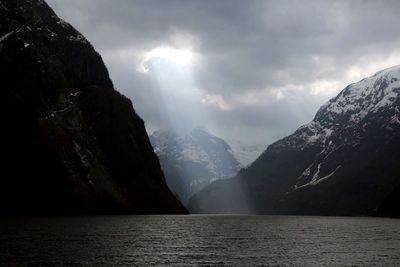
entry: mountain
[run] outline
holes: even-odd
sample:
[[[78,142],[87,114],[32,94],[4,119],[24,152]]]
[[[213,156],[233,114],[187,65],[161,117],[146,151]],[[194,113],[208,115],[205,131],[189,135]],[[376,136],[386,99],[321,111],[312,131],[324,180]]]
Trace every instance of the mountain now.
[[[258,158],[262,153],[264,151],[266,146],[257,144],[256,145],[252,144],[247,144],[242,141],[238,140],[230,139],[232,140],[226,140],[227,144],[228,143],[231,148],[233,154],[242,166],[248,166]]]
[[[185,209],[168,189],[158,160],[152,148],[145,130],[143,121],[134,111],[131,101],[115,90],[100,56],[86,39],[68,23],[60,19],[43,0],[10,0],[0,2],[0,56],[2,125],[1,150],[2,174],[0,178],[0,208],[3,215],[8,214],[24,215],[31,214],[155,213],[186,213]]]
[[[156,153],[159,157],[168,184],[171,190],[176,193],[185,204],[190,197],[201,189],[215,180],[230,177],[236,174],[240,167],[240,165],[233,155],[229,145],[222,139],[211,134],[203,128],[195,128],[188,132],[180,133],[169,130],[160,130],[155,132],[149,137]]]
[[[379,72],[370,77],[348,86],[335,97],[321,107],[311,122],[301,127],[291,135],[270,145],[256,161],[234,178],[213,183],[191,199],[189,208],[198,212],[251,212],[267,214],[349,215],[366,215],[383,214],[390,216],[399,212],[399,199],[400,171],[400,65]]]

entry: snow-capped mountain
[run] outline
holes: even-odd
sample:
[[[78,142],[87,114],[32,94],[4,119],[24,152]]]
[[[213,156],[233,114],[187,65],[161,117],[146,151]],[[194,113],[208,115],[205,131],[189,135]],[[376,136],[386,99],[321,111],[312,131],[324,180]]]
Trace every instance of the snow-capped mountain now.
[[[179,133],[169,130],[159,130],[155,132],[150,136],[150,140],[156,153],[159,157],[162,168],[166,176],[167,182],[172,191],[176,193],[185,204],[189,197],[201,189],[215,180],[230,177],[236,174],[241,165],[235,158],[229,145],[222,139],[211,134],[203,128],[195,128],[189,132],[183,133]]]
[[[366,78],[357,83],[352,84],[346,87],[340,94],[323,105],[317,113],[313,121],[299,128],[294,135],[284,139],[285,142],[280,144],[290,145],[293,140],[297,140],[293,145],[299,145],[306,146],[315,143],[331,146],[332,144],[326,144],[327,141],[333,141],[334,137],[343,132],[344,129],[348,130],[352,129],[364,132],[369,123],[370,117],[388,110],[392,115],[381,118],[382,126],[390,128],[390,125],[399,123],[399,106],[393,104],[397,103],[400,89],[400,67],[396,66],[379,72],[372,77]],[[344,143],[354,143],[358,142],[359,136],[352,136],[355,138],[343,138]],[[303,140],[300,143],[298,139]]]
[[[377,211],[384,200],[400,183],[400,111],[400,65],[379,72],[370,77],[348,86],[334,98],[321,107],[312,121],[301,127],[291,135],[274,143],[248,168],[232,179],[210,185],[192,200],[192,204],[206,211],[226,211],[231,209],[223,205],[219,207],[214,203],[223,202],[218,196],[236,199],[238,185],[254,211],[262,213],[319,214],[372,214]]]
[[[366,78],[357,83],[352,84],[346,87],[340,94],[323,105],[317,113],[313,121],[301,127],[292,135],[275,144],[275,148],[284,147],[299,148],[303,150],[307,147],[320,147],[319,155],[302,173],[298,178],[298,182],[293,187],[294,189],[319,183],[332,176],[341,167],[340,163],[336,166],[328,167],[325,162],[331,157],[331,154],[345,147],[358,147],[365,138],[367,133],[377,127],[388,131],[385,135],[390,136],[394,126],[397,130],[400,125],[399,115],[400,71],[400,66],[396,66],[376,73],[374,76]],[[326,168],[325,176],[319,175]]]
[[[258,158],[266,148],[266,145],[253,145],[255,144],[250,145],[243,142],[239,140],[226,140],[226,141],[229,145],[235,157],[240,163],[243,167],[244,167],[248,166]]]

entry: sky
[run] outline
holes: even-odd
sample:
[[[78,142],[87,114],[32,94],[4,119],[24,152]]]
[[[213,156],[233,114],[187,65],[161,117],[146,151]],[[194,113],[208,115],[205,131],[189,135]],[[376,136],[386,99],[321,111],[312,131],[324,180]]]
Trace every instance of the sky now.
[[[249,145],[267,145],[293,132],[300,126],[312,120],[319,107],[342,90],[347,85],[391,66],[400,64],[400,1],[312,1],[294,0],[290,1],[194,0],[48,0],[47,2],[61,18],[69,22],[85,36],[102,56],[116,88],[131,99],[135,109],[144,120],[149,134],[160,128],[189,129],[196,126],[204,126],[211,132],[229,141],[236,140]]]

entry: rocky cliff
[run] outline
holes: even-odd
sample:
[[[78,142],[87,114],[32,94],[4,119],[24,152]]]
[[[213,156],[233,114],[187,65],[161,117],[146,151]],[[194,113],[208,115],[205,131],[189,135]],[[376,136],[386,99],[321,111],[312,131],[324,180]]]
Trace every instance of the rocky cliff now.
[[[0,207],[2,214],[41,214],[118,213],[182,213],[187,212],[168,189],[158,160],[152,149],[142,120],[134,111],[131,101],[116,91],[100,56],[86,39],[69,24],[59,18],[43,0],[2,0],[0,4],[0,56],[2,124],[1,150],[2,174],[0,178]]]

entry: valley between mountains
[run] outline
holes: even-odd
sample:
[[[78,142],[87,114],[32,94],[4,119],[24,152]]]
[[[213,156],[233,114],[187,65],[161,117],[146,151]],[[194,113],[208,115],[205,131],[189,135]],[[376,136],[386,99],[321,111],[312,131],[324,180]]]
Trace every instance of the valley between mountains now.
[[[159,129],[148,137],[144,122],[134,109],[131,100],[115,89],[103,60],[86,38],[68,23],[58,17],[43,0],[0,1],[0,72],[2,76],[2,122],[4,126],[1,139],[2,167],[3,174],[0,178],[0,207],[4,215],[137,214],[178,214],[197,213],[385,216],[400,217],[400,66],[393,66],[349,85],[320,108],[312,121],[300,127],[291,134],[267,146],[240,147],[245,140],[230,142],[214,135],[203,126],[180,132],[173,129]]]

